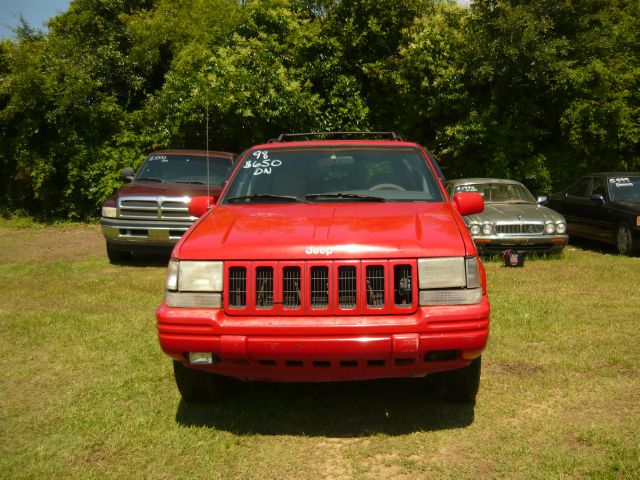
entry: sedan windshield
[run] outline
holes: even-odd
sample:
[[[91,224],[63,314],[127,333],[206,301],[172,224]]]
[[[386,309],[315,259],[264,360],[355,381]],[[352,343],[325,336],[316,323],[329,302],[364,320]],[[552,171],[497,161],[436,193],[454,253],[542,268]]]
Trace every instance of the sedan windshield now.
[[[457,185],[454,190],[454,193],[469,192],[476,192],[481,195],[486,203],[536,203],[536,201],[530,192],[522,184],[508,183],[479,183],[475,184],[471,184]]]
[[[418,149],[407,147],[382,147],[378,146],[364,147],[342,146],[331,147],[274,148],[267,150],[255,150],[248,152],[232,179],[222,203],[236,204],[241,203],[290,203],[295,198],[300,203],[364,202],[409,201],[443,201],[439,185],[425,158]]]
[[[621,202],[640,203],[640,177],[614,177],[609,179],[609,183],[611,195],[613,201]]]
[[[222,185],[226,179],[232,167],[232,163],[229,158],[209,156],[209,172],[207,172],[207,166],[206,157],[193,155],[151,154],[140,169],[136,177],[136,181],[145,181],[165,183],[177,183],[206,184],[208,177],[210,185]]]

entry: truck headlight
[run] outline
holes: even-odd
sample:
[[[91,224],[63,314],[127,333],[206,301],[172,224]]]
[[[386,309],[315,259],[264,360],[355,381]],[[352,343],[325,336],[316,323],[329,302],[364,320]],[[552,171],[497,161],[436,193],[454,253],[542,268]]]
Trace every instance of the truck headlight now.
[[[117,208],[115,207],[111,207],[103,206],[101,210],[101,215],[102,217],[111,218],[116,218],[117,216]]]
[[[478,257],[443,257],[441,258],[428,258],[418,259],[418,267],[419,299],[420,305],[439,305],[472,304],[478,303],[482,300],[481,275]]]
[[[171,259],[168,266],[166,284],[166,302],[168,306],[190,308],[221,308],[222,304],[223,274],[223,261],[180,261]]]

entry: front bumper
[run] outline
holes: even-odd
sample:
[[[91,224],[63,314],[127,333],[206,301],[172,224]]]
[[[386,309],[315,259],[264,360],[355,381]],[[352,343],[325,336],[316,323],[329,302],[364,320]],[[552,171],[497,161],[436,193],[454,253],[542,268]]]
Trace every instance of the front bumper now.
[[[480,235],[472,237],[476,246],[480,253],[500,253],[507,249],[514,249],[531,252],[548,253],[558,253],[565,247],[569,240],[569,236],[565,234],[559,235],[544,235],[498,235],[484,236]]]
[[[100,222],[103,234],[108,243],[116,247],[126,247],[125,250],[144,250],[148,247],[152,248],[162,248],[171,249],[188,229],[193,222],[130,220],[115,218],[100,217]]]
[[[166,354],[190,367],[247,380],[282,381],[325,381],[358,380],[393,377],[412,377],[464,367],[481,354],[488,340],[490,307],[485,294],[480,304],[430,307],[420,307],[411,315],[323,317],[229,317],[220,309],[192,309],[170,308],[163,302],[156,314],[160,346]],[[187,352],[212,352],[217,360],[213,365],[189,365],[186,359]]]

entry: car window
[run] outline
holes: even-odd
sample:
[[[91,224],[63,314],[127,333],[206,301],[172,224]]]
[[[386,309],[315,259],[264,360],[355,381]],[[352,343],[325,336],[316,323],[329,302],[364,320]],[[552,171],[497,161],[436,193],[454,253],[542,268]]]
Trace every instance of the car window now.
[[[636,176],[630,176],[628,177],[613,177],[608,179],[611,196],[612,201],[636,203],[640,203],[640,177]]]
[[[277,201],[277,198],[258,198],[268,196],[279,196],[314,202],[335,201],[339,194],[348,194],[353,198],[358,195],[362,201],[369,197],[389,201],[443,201],[443,197],[434,173],[428,166],[425,158],[419,149],[408,147],[361,147],[340,146],[334,147],[273,148],[266,150],[253,150],[248,153],[232,178],[222,203],[235,203],[229,199],[252,201]]]
[[[137,181],[146,181],[205,184],[208,177],[210,185],[221,185],[226,179],[232,167],[232,161],[228,158],[210,156],[208,170],[205,156],[177,154],[151,154],[139,170],[136,176]]]
[[[594,177],[593,180],[591,195],[595,195],[598,194],[603,195],[606,199],[606,189],[604,179],[603,179],[599,177]]]
[[[456,185],[454,193],[467,192],[476,192],[480,194],[486,203],[537,203],[529,191],[522,184],[500,183],[477,183],[471,184]]]
[[[577,197],[581,197],[586,198],[589,194],[589,189],[591,182],[591,177],[585,177],[580,179],[573,185],[569,188],[568,193],[569,195]]]

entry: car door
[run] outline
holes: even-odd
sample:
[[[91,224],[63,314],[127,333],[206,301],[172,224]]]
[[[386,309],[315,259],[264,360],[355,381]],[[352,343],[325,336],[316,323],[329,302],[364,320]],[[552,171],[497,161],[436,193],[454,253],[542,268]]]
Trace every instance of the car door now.
[[[582,209],[583,226],[589,237],[602,241],[610,242],[614,219],[612,217],[611,210],[608,206],[610,201],[609,194],[606,187],[605,179],[601,177],[593,176],[590,191],[589,200]],[[601,195],[605,202],[594,199],[594,195]]]
[[[585,208],[589,203],[589,197],[591,189],[592,177],[586,176],[579,179],[568,189],[564,201],[564,215],[567,221],[567,226],[569,235],[592,238],[590,230],[588,217]]]

